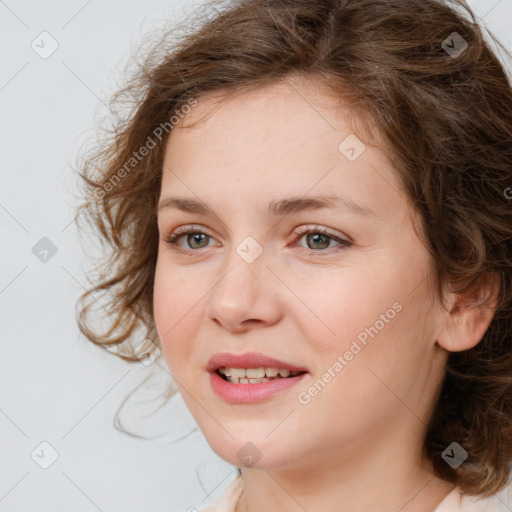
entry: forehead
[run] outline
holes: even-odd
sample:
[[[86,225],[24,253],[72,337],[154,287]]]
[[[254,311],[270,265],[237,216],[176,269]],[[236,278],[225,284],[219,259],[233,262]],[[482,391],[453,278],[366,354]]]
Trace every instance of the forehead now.
[[[162,191],[172,190],[189,196],[194,194],[206,198],[214,195],[243,205],[248,200],[267,203],[276,198],[318,193],[348,197],[359,203],[370,202],[373,209],[384,211],[404,200],[393,168],[383,152],[360,141],[362,152],[355,160],[351,160],[339,149],[347,140],[358,143],[358,136],[353,132],[358,123],[349,107],[320,88],[306,81],[295,81],[275,84],[228,97],[219,93],[199,99],[196,106],[171,132],[167,142],[164,161]]]
[[[277,83],[265,85],[238,93],[217,91],[198,98],[196,106],[179,123],[170,136],[179,132],[180,137],[185,137],[188,131],[190,138],[202,137],[222,139],[223,134],[231,140],[239,134],[242,138],[249,136],[271,143],[279,135],[278,143],[284,144],[287,139],[299,140],[305,138],[320,137],[331,132],[342,130],[350,130],[349,124],[356,119],[348,105],[333,96],[326,87],[315,84],[309,79],[301,78],[291,78]]]

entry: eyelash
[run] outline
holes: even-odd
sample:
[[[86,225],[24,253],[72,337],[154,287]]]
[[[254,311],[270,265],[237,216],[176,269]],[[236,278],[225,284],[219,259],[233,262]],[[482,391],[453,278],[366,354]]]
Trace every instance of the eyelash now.
[[[193,253],[199,251],[199,249],[190,249],[186,250],[182,249],[177,245],[177,241],[181,236],[193,233],[196,234],[203,234],[211,238],[213,238],[209,233],[198,227],[191,226],[184,228],[179,228],[166,238],[164,241],[172,246],[172,248],[176,253],[185,254],[189,256],[193,256]],[[320,234],[341,244],[341,248],[347,248],[353,245],[353,243],[328,232],[326,229],[320,226],[311,226],[305,229],[297,230],[293,233],[298,237],[299,240],[305,235],[313,233],[316,234]],[[315,250],[302,248],[307,251],[308,251],[312,254],[316,254],[326,252],[326,250]]]

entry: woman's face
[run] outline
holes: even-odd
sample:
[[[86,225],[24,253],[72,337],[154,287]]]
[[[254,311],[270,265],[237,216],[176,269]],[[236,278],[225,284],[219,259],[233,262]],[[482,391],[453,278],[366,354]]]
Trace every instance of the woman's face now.
[[[245,94],[221,104],[210,117],[190,129],[179,123],[172,131],[166,148],[158,220],[160,238],[154,290],[154,315],[165,358],[184,400],[213,450],[232,465],[276,469],[364,454],[419,453],[428,408],[443,372],[447,353],[435,344],[445,310],[429,296],[432,262],[413,228],[410,211],[391,166],[381,150],[362,145],[333,101],[303,81],[276,85]],[[208,367],[212,357],[219,353],[237,356],[251,353],[279,360],[279,367],[306,370],[300,377],[248,384],[228,383]],[[213,365],[238,368],[275,367],[272,363],[254,359],[225,362],[222,358]],[[210,99],[201,101],[184,121],[199,119],[213,104]],[[181,235],[171,244],[166,240],[179,228],[190,228],[191,233]],[[329,196],[331,204],[315,208],[313,201]],[[188,202],[175,203],[169,198],[179,198],[203,205],[202,211]],[[289,199],[299,199],[279,209]]]

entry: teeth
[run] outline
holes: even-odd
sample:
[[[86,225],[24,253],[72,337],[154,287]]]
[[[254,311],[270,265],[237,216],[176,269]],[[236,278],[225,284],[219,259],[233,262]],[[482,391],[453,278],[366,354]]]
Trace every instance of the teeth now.
[[[227,380],[232,383],[241,384],[256,384],[270,381],[273,379],[265,378],[249,378],[251,379],[245,378],[231,377],[227,377]]]
[[[250,368],[246,369],[242,368],[234,368],[220,367],[218,371],[222,375],[226,376],[228,381],[234,383],[239,383],[244,384],[266,382],[275,378],[285,378],[297,375],[301,372],[292,372],[287,369],[280,369],[272,367],[268,368],[261,367],[257,368]]]
[[[231,368],[229,370],[228,368],[231,377],[244,378],[246,377],[246,373],[245,369]]]
[[[254,368],[246,369],[245,372],[247,378],[252,378],[257,379],[265,377],[265,369],[262,367],[258,368]]]
[[[265,368],[265,372],[267,377],[275,377],[279,374],[279,370],[276,368]]]

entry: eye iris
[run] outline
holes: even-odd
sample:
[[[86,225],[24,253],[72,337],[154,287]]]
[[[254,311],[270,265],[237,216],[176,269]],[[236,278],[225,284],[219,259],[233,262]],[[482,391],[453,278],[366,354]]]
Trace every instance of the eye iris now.
[[[317,233],[314,233],[306,235],[308,244],[313,238],[320,237],[324,239],[324,241],[327,240],[327,244],[322,244],[322,247],[313,247],[317,249],[320,248],[324,248],[329,246],[329,240],[328,242],[329,237],[323,234]],[[316,241],[313,241],[314,244],[318,244],[320,242]]]
[[[206,240],[207,235],[203,233],[196,233],[192,234],[189,234],[187,237],[187,242],[188,244],[191,240],[196,241],[194,240],[198,237],[203,237],[203,242],[205,238]],[[193,244],[189,244],[192,246],[193,246]]]

